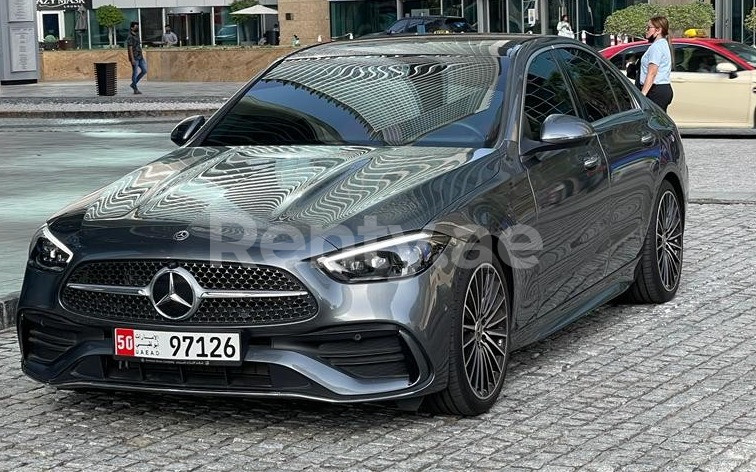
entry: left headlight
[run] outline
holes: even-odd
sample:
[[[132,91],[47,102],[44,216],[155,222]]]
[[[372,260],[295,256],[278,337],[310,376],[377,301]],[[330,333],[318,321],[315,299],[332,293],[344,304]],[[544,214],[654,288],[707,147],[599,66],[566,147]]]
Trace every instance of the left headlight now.
[[[32,264],[39,268],[50,270],[63,270],[73,257],[73,252],[51,233],[47,225],[43,225],[33,237],[29,253],[29,259]]]
[[[385,280],[407,277],[419,274],[432,265],[449,242],[450,237],[441,234],[428,232],[422,232],[413,234],[402,235],[342,250],[318,258],[316,262],[321,269],[335,279],[344,282],[361,282]]]

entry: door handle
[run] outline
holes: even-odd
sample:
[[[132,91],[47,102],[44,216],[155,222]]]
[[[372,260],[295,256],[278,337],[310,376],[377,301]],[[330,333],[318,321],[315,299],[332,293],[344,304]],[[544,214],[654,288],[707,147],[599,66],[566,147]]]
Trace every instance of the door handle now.
[[[641,136],[641,141],[645,146],[649,146],[653,144],[655,141],[655,136],[651,133],[646,133]]]
[[[584,168],[587,170],[592,170],[599,166],[600,160],[600,156],[596,155],[591,155],[593,156],[589,156],[584,159]]]

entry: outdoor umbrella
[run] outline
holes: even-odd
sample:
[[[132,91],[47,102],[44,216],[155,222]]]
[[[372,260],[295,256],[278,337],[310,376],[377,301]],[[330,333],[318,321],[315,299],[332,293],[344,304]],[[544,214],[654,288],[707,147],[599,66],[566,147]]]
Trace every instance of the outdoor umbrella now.
[[[277,10],[261,5],[254,5],[254,6],[246,8],[232,12],[233,15],[261,15],[261,27],[262,31],[260,36],[264,35],[265,29],[265,15],[276,15],[278,14]]]

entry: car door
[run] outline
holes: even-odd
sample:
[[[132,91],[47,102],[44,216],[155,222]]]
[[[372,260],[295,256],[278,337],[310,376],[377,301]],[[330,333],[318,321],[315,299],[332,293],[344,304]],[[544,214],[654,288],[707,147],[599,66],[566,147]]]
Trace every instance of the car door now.
[[[538,257],[537,276],[541,297],[540,305],[537,316],[542,317],[576,295],[584,291],[602,278],[607,258],[606,234],[609,223],[609,207],[606,195],[609,186],[607,164],[597,137],[576,144],[546,151],[529,151],[539,146],[541,126],[545,118],[553,114],[580,116],[574,95],[552,51],[547,50],[536,54],[527,67],[527,79],[521,126],[521,159],[526,168],[534,194],[537,216],[534,224],[543,242],[543,249]]]
[[[633,262],[640,252],[645,235],[645,222],[654,194],[654,183],[650,167],[656,164],[659,151],[660,138],[650,124],[647,116],[629,90],[632,86],[619,73],[589,51],[574,47],[557,49],[557,54],[569,68],[569,76],[583,107],[584,118],[592,124],[597,134],[608,163],[609,177],[611,187],[608,195],[610,218],[608,233],[608,253],[604,275],[609,275]]]
[[[675,44],[676,70],[671,75],[671,79],[674,97],[667,111],[678,125],[689,127],[706,126],[726,127],[731,126],[746,126],[750,124],[752,109],[752,95],[753,79],[750,71],[739,70],[734,77],[726,73],[717,73],[714,69],[717,64],[728,63],[733,64],[727,58],[704,46],[689,44]]]

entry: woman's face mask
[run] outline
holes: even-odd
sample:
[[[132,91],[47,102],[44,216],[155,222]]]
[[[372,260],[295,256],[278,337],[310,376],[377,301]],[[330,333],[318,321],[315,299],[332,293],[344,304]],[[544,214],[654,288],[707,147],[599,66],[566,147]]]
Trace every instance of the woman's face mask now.
[[[658,29],[650,23],[646,25],[646,37],[649,43],[653,43],[654,42],[656,38],[657,33]]]

